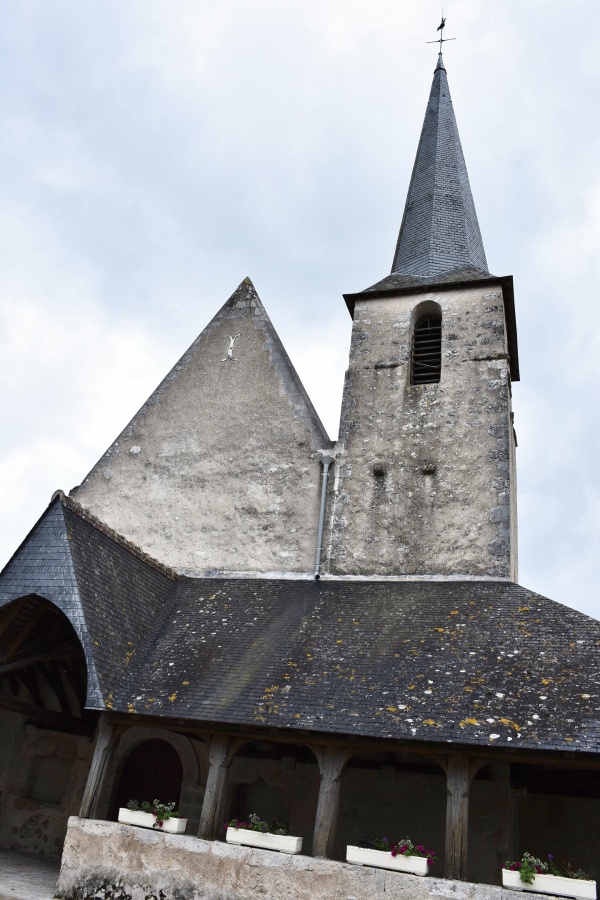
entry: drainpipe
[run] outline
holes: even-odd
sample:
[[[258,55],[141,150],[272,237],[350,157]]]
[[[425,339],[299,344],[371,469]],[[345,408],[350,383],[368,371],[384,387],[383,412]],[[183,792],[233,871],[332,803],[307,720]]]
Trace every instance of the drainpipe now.
[[[321,560],[323,536],[326,499],[329,469],[335,459],[329,455],[322,455],[321,460],[323,467],[321,499],[319,521],[316,551],[316,555],[314,576],[316,580],[320,580],[321,568]]]

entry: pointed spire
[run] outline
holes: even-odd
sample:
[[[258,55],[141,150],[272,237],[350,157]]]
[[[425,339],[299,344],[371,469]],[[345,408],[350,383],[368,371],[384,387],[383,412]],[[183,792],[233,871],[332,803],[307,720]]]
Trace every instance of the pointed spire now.
[[[450,95],[444,62],[440,52],[435,72],[410,184],[391,274],[435,277],[444,273],[468,267],[487,273],[487,264]]]

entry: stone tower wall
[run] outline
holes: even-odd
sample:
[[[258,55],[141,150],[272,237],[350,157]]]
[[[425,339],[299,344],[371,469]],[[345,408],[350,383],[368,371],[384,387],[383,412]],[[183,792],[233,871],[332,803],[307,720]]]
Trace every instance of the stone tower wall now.
[[[329,572],[338,575],[422,576],[516,578],[516,527],[514,441],[511,415],[511,394],[502,287],[488,284],[432,290],[428,293],[399,293],[357,300],[340,429],[339,453],[332,500],[330,504]],[[440,384],[410,385],[410,364],[413,327],[418,316],[437,307],[442,311],[442,371]]]

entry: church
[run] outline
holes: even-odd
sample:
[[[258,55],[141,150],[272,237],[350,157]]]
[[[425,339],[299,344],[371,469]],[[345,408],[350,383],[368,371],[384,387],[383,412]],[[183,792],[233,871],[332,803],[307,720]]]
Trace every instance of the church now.
[[[415,838],[436,850],[435,877],[498,886],[504,860],[553,853],[586,870],[598,863],[600,787],[600,623],[519,585],[517,555],[516,436],[510,398],[519,367],[513,278],[489,273],[441,53],[437,61],[390,274],[344,299],[353,327],[337,442],[330,440],[250,279],[243,281],[77,488],[56,494],[0,574],[0,847],[59,857],[68,831],[116,821],[117,810],[133,798],[171,800],[188,820],[187,836],[220,845],[226,820],[251,814],[287,822],[309,858],[344,862],[346,846],[382,834]]]

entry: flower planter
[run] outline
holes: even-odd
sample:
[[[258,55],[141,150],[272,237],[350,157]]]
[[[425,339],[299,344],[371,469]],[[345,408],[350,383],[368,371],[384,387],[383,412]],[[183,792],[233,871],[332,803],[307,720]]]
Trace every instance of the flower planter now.
[[[535,892],[574,898],[578,900],[596,900],[596,881],[577,879],[545,874],[537,874],[530,885],[521,881],[519,872],[502,868],[502,880],[503,886],[514,890]]]
[[[348,863],[378,867],[400,871],[415,875],[424,876],[428,874],[429,860],[425,857],[399,855],[395,856],[388,852],[348,845],[346,859]]]
[[[187,818],[172,817],[163,821],[163,826],[156,825],[156,818],[153,814],[140,811],[135,811],[120,807],[117,822],[147,828],[152,828],[156,831],[175,833],[184,833],[187,823]]]
[[[248,829],[238,828],[228,826],[226,834],[226,840],[228,843],[244,845],[273,850],[290,854],[297,854],[301,852],[303,838],[289,835],[278,835],[266,832],[259,832]]]

